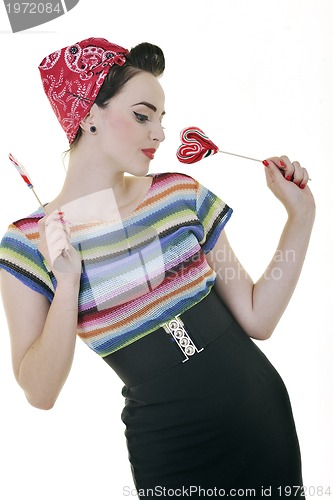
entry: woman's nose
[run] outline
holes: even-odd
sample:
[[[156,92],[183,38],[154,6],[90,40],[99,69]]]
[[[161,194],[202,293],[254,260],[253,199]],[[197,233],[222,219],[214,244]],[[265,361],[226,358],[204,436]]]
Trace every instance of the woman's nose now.
[[[155,141],[163,142],[165,138],[165,135],[164,130],[161,124],[162,123],[159,123],[152,127],[151,134],[152,139]]]

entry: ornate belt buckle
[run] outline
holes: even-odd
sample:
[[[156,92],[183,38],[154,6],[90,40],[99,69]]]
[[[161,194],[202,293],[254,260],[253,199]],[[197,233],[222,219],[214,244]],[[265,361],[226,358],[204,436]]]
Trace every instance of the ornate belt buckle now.
[[[176,317],[169,321],[163,325],[164,330],[172,336],[185,357],[185,359],[181,362],[186,362],[189,358],[198,353],[204,350],[204,348],[198,349],[194,343],[190,336],[186,330],[184,324],[178,315]]]

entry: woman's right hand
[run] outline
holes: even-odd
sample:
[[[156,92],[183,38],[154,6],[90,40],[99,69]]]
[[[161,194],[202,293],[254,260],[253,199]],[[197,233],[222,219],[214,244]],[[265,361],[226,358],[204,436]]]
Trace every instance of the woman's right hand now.
[[[40,220],[38,224],[40,236],[40,242],[37,249],[40,251],[57,280],[57,282],[62,281],[76,281],[80,279],[82,265],[80,255],[71,244],[69,223],[64,220],[64,212],[55,211]]]

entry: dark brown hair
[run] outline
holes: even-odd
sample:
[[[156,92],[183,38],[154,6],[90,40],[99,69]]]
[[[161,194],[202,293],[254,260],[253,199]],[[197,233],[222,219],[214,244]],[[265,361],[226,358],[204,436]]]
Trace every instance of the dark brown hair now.
[[[158,46],[145,42],[132,48],[126,58],[126,63],[122,66],[116,65],[112,66],[94,102],[99,108],[105,108],[112,97],[119,93],[126,83],[137,74],[141,72],[148,72],[152,74],[156,77],[160,77],[163,73],[165,68],[165,61],[163,52]],[[73,142],[70,146],[69,152],[76,146],[82,134],[82,130],[80,126]]]

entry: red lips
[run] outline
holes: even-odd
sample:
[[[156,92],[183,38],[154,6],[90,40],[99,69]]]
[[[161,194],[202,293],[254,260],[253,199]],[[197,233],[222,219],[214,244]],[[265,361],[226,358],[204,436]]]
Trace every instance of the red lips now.
[[[145,154],[148,158],[153,159],[154,159],[154,155],[156,151],[155,148],[146,148],[148,149],[143,149],[141,150],[143,154]]]

